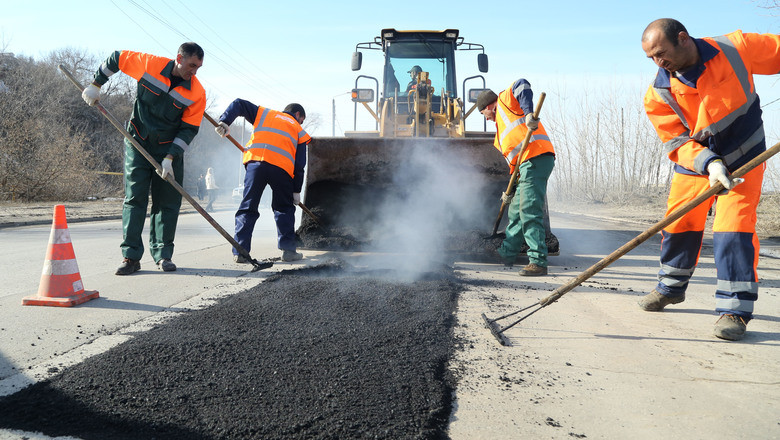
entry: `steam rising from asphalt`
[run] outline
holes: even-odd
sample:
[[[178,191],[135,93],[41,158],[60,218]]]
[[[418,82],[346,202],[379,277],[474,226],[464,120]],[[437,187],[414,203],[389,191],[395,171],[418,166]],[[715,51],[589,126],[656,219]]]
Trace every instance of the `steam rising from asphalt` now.
[[[417,273],[428,271],[446,262],[445,251],[453,246],[450,241],[460,239],[457,234],[447,233],[451,231],[465,231],[480,227],[485,230],[483,206],[485,179],[475,168],[474,157],[467,157],[458,149],[447,148],[446,140],[432,148],[411,148],[403,164],[394,169],[393,186],[398,192],[384,201],[378,212],[380,220],[370,235],[374,238],[377,252],[388,252],[386,264],[402,272]]]

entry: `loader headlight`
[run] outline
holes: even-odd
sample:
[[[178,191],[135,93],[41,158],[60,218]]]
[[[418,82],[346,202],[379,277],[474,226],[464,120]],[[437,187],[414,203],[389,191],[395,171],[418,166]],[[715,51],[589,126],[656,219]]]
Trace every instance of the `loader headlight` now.
[[[374,102],[374,89],[352,89],[351,95],[353,102]]]
[[[484,91],[490,89],[469,89],[468,94],[468,102],[473,103],[477,102],[478,96]]]

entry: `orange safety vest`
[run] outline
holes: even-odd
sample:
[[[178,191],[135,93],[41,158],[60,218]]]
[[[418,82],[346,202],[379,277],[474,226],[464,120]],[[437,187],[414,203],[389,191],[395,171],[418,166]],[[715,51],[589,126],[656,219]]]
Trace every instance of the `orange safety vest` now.
[[[144,104],[143,108],[135,109],[131,123],[142,139],[149,133],[155,132],[165,139],[165,132],[173,130],[173,136],[180,130],[179,120],[196,128],[182,140],[178,137],[168,140],[185,150],[196,134],[202,120],[206,105],[205,91],[196,76],[178,85],[170,91],[171,80],[162,73],[174,62],[168,58],[126,50],[120,53],[118,64],[120,70],[138,81],[139,91],[136,99]],[[109,69],[103,68],[105,75],[114,74]]]
[[[690,87],[672,75],[660,70],[655,82],[649,87],[644,99],[645,111],[664,145],[664,149],[671,161],[688,170],[704,175],[706,166],[714,156],[721,156],[728,168],[732,170],[748,161],[765,149],[764,131],[759,103],[753,82],[753,74],[780,74],[780,36],[772,34],[744,34],[739,30],[724,36],[702,39],[719,51],[716,56],[704,62],[704,70],[696,82],[696,88]]]
[[[530,138],[529,144],[519,161],[517,155],[519,154],[528,129],[524,123],[525,114],[517,100],[512,93],[512,86],[499,94],[496,110],[496,119],[497,131],[494,141],[494,146],[502,153],[510,167],[510,174],[518,164],[545,153],[555,153],[554,148],[541,122]]]
[[[297,148],[299,144],[307,143],[312,139],[292,116],[286,113],[258,106],[258,112],[255,118],[254,129],[251,139],[247,144],[243,157],[243,164],[253,161],[266,162],[281,168],[294,178],[294,167]]]

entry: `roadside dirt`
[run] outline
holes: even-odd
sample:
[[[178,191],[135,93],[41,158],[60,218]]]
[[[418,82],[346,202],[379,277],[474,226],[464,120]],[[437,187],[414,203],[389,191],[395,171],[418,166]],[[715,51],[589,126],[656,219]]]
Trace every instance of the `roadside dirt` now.
[[[90,201],[83,201],[75,202],[71,201],[63,202],[58,201],[26,203],[12,202],[0,202],[0,228],[8,227],[50,223],[53,218],[54,205],[63,204],[66,209],[66,217],[68,222],[77,222],[98,219],[116,219],[121,218],[123,200],[119,198],[107,198]],[[182,206],[182,213],[196,211],[184,202]]]

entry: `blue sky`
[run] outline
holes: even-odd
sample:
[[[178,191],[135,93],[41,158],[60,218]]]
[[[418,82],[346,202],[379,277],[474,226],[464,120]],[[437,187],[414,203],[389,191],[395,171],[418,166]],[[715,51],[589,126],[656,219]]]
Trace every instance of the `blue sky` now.
[[[85,50],[103,60],[112,50],[129,49],[173,57],[180,42],[192,40],[203,46],[207,56],[198,75],[213,100],[212,114],[219,114],[232,99],[240,97],[266,107],[281,108],[290,102],[301,102],[310,114],[318,113],[322,120],[314,135],[331,135],[333,101],[336,106],[336,135],[353,128],[353,105],[346,94],[353,87],[357,73],[350,71],[350,57],[357,43],[373,40],[382,28],[411,29],[436,29],[457,28],[466,41],[484,45],[490,60],[490,70],[486,75],[488,88],[503,89],[520,76],[529,79],[536,91],[561,90],[574,94],[587,90],[594,94],[616,83],[627,84],[626,99],[639,99],[656,68],[643,54],[639,41],[643,28],[653,19],[670,16],[683,22],[694,37],[720,35],[740,28],[746,32],[780,33],[780,9],[763,9],[769,0],[716,0],[632,2],[622,1],[583,2],[579,1],[451,2],[423,1],[365,2],[361,1],[317,2],[304,0],[294,3],[259,1],[231,2],[167,0],[114,0],[82,4],[46,0],[37,2],[15,2],[0,13],[0,50],[38,58],[65,46]],[[780,102],[766,105],[780,96],[775,77],[757,83],[768,121],[780,114]],[[475,51],[459,57],[459,80],[477,73]],[[359,74],[378,76],[381,62],[378,52],[364,54],[364,68]],[[369,119],[361,112],[359,130]],[[470,120],[482,124],[478,114]]]

